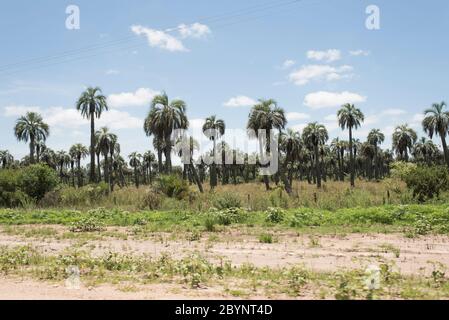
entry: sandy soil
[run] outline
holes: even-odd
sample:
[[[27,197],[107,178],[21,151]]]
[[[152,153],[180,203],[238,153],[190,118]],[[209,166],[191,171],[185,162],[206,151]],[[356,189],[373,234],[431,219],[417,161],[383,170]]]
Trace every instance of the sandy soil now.
[[[333,271],[364,268],[371,264],[386,262],[392,263],[401,274],[429,276],[433,269],[432,263],[437,262],[449,267],[449,236],[429,236],[411,239],[399,234],[349,234],[344,236],[326,235],[298,235],[294,233],[276,234],[277,242],[272,244],[263,244],[255,237],[234,231],[223,236],[224,241],[208,241],[210,234],[203,234],[200,241],[175,240],[170,242],[168,234],[159,234],[151,240],[107,238],[103,240],[86,241],[83,246],[97,256],[109,251],[131,254],[146,254],[156,258],[165,252],[178,259],[197,251],[214,261],[223,258],[235,265],[250,263],[259,267],[268,266],[273,268],[299,265],[314,271]],[[0,278],[0,299],[13,298],[29,299],[33,298],[46,299],[139,299],[226,298],[220,291],[209,288],[196,291],[186,290],[179,292],[169,285],[153,285],[149,288],[141,288],[133,293],[107,286],[98,287],[94,289],[68,290],[63,286],[59,287],[20,279],[13,280]],[[17,235],[11,236],[2,232],[0,236],[0,245],[13,246],[31,244],[49,254],[56,254],[75,244],[78,240],[32,239]],[[64,231],[63,227],[58,227],[60,232]]]

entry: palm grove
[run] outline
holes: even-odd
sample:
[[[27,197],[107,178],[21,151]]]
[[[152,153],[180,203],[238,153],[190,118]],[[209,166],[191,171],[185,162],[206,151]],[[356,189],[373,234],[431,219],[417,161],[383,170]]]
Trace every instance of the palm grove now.
[[[320,189],[327,180],[348,181],[353,188],[357,179],[378,180],[388,175],[392,161],[413,162],[424,165],[445,164],[449,167],[449,153],[446,142],[449,126],[449,113],[444,102],[434,104],[424,112],[423,129],[430,139],[423,137],[419,140],[416,132],[406,124],[396,126],[392,136],[392,150],[381,148],[386,136],[378,129],[371,130],[364,142],[354,138],[354,132],[363,125],[364,117],[362,111],[352,104],[344,104],[337,114],[339,126],[348,133],[348,140],[331,139],[325,125],[316,122],[308,124],[301,133],[287,128],[287,119],[284,111],[275,100],[259,100],[249,113],[247,128],[256,134],[249,138],[258,138],[258,130],[275,131],[279,149],[279,171],[271,177],[259,175],[261,168],[257,153],[246,153],[234,149],[221,139],[226,131],[226,123],[213,114],[204,121],[203,131],[213,143],[213,148],[193,162],[189,161],[198,147],[198,142],[191,137],[182,136],[174,137],[176,129],[189,129],[189,122],[186,114],[187,104],[180,99],[170,100],[166,93],[155,96],[149,103],[151,108],[144,122],[144,133],[151,138],[155,154],[149,150],[144,153],[133,152],[125,158],[120,151],[119,137],[106,127],[96,129],[95,123],[108,109],[107,100],[100,88],[88,88],[76,102],[76,108],[90,123],[90,145],[75,144],[67,151],[55,151],[47,147],[45,143],[50,134],[50,128],[39,113],[29,112],[17,119],[14,129],[14,134],[18,140],[29,144],[29,155],[18,161],[6,150],[0,152],[0,165],[1,169],[24,167],[41,162],[57,172],[61,183],[75,187],[104,182],[112,192],[116,186],[123,187],[133,184],[137,187],[141,185],[150,185],[161,175],[177,174],[203,192],[203,183],[207,182],[212,190],[219,184],[235,184],[262,181],[268,191],[274,185],[282,185],[287,193],[292,194],[292,183],[295,179],[314,184]],[[181,167],[173,166],[171,157],[175,154],[185,160]],[[442,151],[431,140],[435,135],[441,139]],[[205,156],[215,157],[213,163],[203,161]],[[261,150],[270,151],[267,143],[260,145]],[[179,142],[185,147],[176,149],[174,141]],[[223,161],[231,153],[234,161]],[[83,167],[81,162],[88,157],[89,163]],[[238,157],[244,159],[243,163],[235,161]]]

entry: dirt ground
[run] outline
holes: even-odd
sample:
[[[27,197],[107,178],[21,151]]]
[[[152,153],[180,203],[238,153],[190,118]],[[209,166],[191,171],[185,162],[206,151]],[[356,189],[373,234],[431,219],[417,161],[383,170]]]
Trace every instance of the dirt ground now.
[[[135,239],[105,238],[101,240],[84,240],[80,247],[88,248],[97,256],[109,251],[137,255],[146,254],[156,258],[165,252],[177,259],[197,251],[212,261],[223,259],[229,260],[234,265],[250,263],[258,267],[282,268],[298,265],[312,271],[335,271],[365,268],[370,265],[382,262],[389,262],[403,275],[427,276],[432,272],[433,262],[449,266],[449,236],[429,236],[410,239],[401,234],[369,234],[327,235],[301,235],[286,232],[276,234],[276,242],[271,244],[260,243],[256,236],[242,234],[237,231],[231,231],[221,238],[210,241],[210,234],[204,233],[199,241],[190,241],[182,239],[170,240],[170,235],[161,233],[144,240]],[[92,288],[82,287],[78,290],[69,290],[63,285],[54,285],[23,279],[0,277],[0,299],[173,299],[218,299],[229,298],[218,289],[206,288],[194,291],[165,284],[136,288],[132,290],[121,289],[114,286],[103,286]],[[9,235],[2,231],[0,235],[0,246],[11,246],[31,244],[49,254],[56,254],[76,244],[80,245],[77,239],[29,238],[20,235]],[[64,227],[55,227],[60,234],[65,231]],[[115,228],[114,232],[124,232],[127,230]]]

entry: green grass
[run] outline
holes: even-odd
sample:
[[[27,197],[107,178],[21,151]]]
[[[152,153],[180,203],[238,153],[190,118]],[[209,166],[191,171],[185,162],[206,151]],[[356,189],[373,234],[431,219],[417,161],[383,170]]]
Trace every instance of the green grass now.
[[[449,205],[426,204],[428,205],[394,205],[366,208],[349,208],[332,211],[319,209],[304,208],[285,210],[282,221],[274,225],[266,219],[267,212],[248,212],[244,210],[236,211],[230,215],[229,211],[220,212],[204,213],[181,211],[143,211],[129,212],[116,209],[111,210],[102,208],[86,211],[62,210],[50,210],[0,209],[0,225],[22,225],[31,224],[54,225],[76,225],[91,220],[102,226],[135,226],[147,232],[175,232],[179,231],[190,232],[209,231],[207,232],[222,230],[211,227],[211,215],[220,219],[226,218],[227,226],[245,225],[249,227],[267,227],[279,229],[288,229],[300,232],[311,230],[315,233],[325,232],[330,233],[385,232],[403,232],[410,236],[417,236],[429,233],[449,233]],[[49,230],[36,232],[53,232]]]

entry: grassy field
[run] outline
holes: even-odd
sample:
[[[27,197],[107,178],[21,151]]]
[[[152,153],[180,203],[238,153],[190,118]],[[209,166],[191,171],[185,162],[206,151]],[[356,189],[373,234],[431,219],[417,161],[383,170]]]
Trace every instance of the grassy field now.
[[[339,183],[329,183],[320,191],[305,184],[297,184],[294,188],[300,192],[300,197],[289,198],[279,190],[263,191],[262,186],[246,185],[220,187],[207,202],[200,198],[185,200],[163,199],[160,210],[141,209],[136,199],[145,196],[145,190],[122,190],[99,201],[97,209],[89,209],[82,204],[71,208],[42,208],[0,209],[0,269],[3,292],[10,292],[9,298],[23,285],[34,289],[33,297],[43,297],[42,287],[47,294],[77,299],[132,298],[142,299],[171,298],[226,298],[344,299],[449,299],[449,282],[446,276],[449,253],[449,206],[443,195],[432,203],[414,205],[403,185],[387,181],[382,183],[363,183],[354,191]],[[80,290],[67,290],[67,280],[73,267],[79,270],[81,285]],[[227,208],[238,202],[241,208]],[[195,209],[202,200],[204,207]]]

